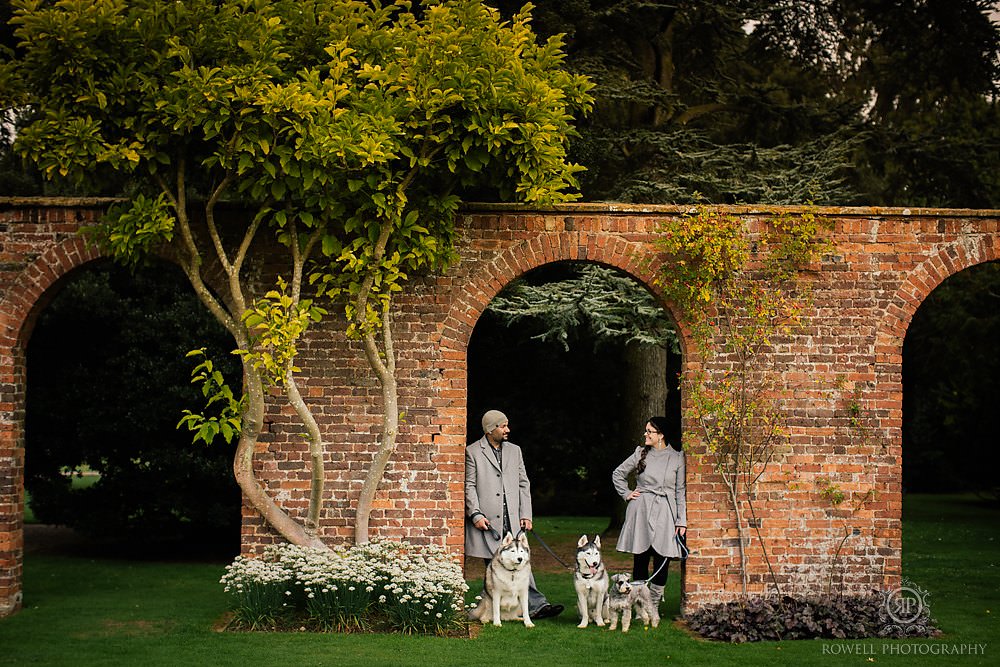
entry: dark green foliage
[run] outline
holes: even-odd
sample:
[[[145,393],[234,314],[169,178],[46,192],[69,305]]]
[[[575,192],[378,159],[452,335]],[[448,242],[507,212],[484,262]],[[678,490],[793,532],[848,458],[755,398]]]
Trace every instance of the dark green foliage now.
[[[904,628],[897,625],[886,612],[886,599],[878,592],[860,596],[828,596],[812,599],[798,599],[790,597],[754,597],[744,600],[705,607],[689,615],[687,621],[692,630],[707,638],[735,643],[799,639],[838,639],[932,637],[940,634],[935,621],[927,614],[922,615],[912,624]]]
[[[192,444],[190,434],[174,429],[183,408],[200,409],[204,399],[190,381],[191,362],[183,354],[210,341],[209,352],[238,383],[235,359],[228,353],[234,345],[196,299],[178,269],[163,263],[139,268],[135,276],[108,263],[71,275],[69,282],[42,313],[29,343],[26,433],[26,487],[32,495],[32,507],[40,522],[65,524],[109,540],[164,543],[195,540],[235,544],[238,535],[240,494],[231,474],[232,447]],[[101,477],[89,488],[72,490],[64,470],[79,471],[85,466]]]
[[[904,488],[909,491],[963,491],[984,492],[1000,499],[1000,487],[996,475],[1000,460],[995,421],[997,407],[1000,403],[1000,357],[997,353],[997,343],[1000,339],[1000,262],[991,262],[970,268],[948,279],[929,296],[914,315],[905,339],[903,356],[904,418],[903,434]]]
[[[1000,27],[988,17],[997,7],[988,0],[932,0],[916,3],[863,3],[872,24],[870,54],[856,74],[858,80],[865,82],[874,100],[870,121],[874,132],[866,152],[866,168],[873,179],[864,186],[880,194],[879,203],[890,205],[936,205],[983,208],[1000,206],[1000,191],[997,164],[1000,154],[1000,110],[997,104],[1000,75]]]
[[[596,350],[589,346],[577,345],[565,350],[559,343],[527,340],[524,328],[504,326],[497,317],[487,312],[481,317],[469,345],[469,412],[468,440],[472,442],[482,436],[480,418],[487,409],[499,408],[510,418],[511,441],[522,447],[532,488],[533,507],[536,514],[602,514],[610,510],[615,498],[610,479],[611,472],[639,443],[639,433],[631,443],[621,441],[626,389],[621,380],[622,346],[606,345]]]
[[[489,303],[489,310],[511,327],[523,322],[534,339],[559,343],[568,351],[572,339],[592,340],[595,347],[607,343],[625,344],[632,342],[664,346],[679,354],[677,335],[666,311],[651,293],[635,280],[621,271],[595,264],[562,262],[554,264],[512,282]]]
[[[672,203],[794,203],[970,207],[1000,207],[1000,109],[997,102],[1000,77],[1000,27],[989,19],[996,6],[992,0],[930,0],[923,2],[776,0],[682,0],[665,4],[631,0],[549,0],[534,9],[534,27],[541,36],[566,33],[568,67],[591,76],[597,86],[595,111],[580,123],[572,157],[589,168],[581,178],[585,199]],[[12,162],[0,165],[0,185],[10,185],[12,195],[41,189],[37,178]],[[521,0],[500,0],[495,3],[508,18],[524,4]],[[304,31],[299,41],[302,51],[315,51],[316,37]],[[12,49],[16,43],[9,27],[3,40]],[[123,184],[107,182],[100,186],[105,192]]]
[[[1000,207],[1000,126],[997,103],[1000,74],[1000,29],[988,16],[995,9],[989,0],[931,0],[924,2],[773,0],[642,2],[635,0],[552,0],[535,10],[535,27],[542,34],[567,33],[568,64],[597,82],[595,112],[580,124],[581,138],[573,145],[576,158],[589,169],[581,178],[585,198],[656,203],[796,203],[971,207]],[[521,5],[516,0],[498,3],[507,14]]]
[[[597,82],[595,112],[580,124],[581,136],[573,149],[589,171],[581,178],[585,198],[658,203],[803,203],[843,203],[857,196],[847,181],[854,153],[861,144],[857,117],[830,89],[832,81],[814,65],[767,41],[765,32],[747,29],[767,19],[767,9],[776,3],[754,1],[647,3],[624,0],[568,0],[543,4],[535,13],[539,32],[567,32],[569,64]]]

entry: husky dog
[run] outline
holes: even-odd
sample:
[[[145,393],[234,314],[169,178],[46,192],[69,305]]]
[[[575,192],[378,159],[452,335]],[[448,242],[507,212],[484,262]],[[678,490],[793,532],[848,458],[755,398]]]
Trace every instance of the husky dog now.
[[[600,538],[596,534],[592,542],[586,534],[579,539],[576,554],[576,568],[574,576],[574,586],[576,590],[581,621],[577,627],[585,629],[592,617],[597,626],[605,626],[604,619],[608,617],[608,596],[609,578],[602,559]]]
[[[501,620],[523,620],[526,627],[535,627],[529,616],[528,603],[529,582],[531,577],[530,550],[527,535],[523,532],[516,540],[509,531],[505,536],[486,569],[484,593],[477,607],[470,612],[469,618],[485,623],[490,619],[495,626],[501,626]]]
[[[619,614],[622,621],[622,632],[628,632],[631,624],[633,609],[638,617],[642,619],[645,625],[651,625],[656,628],[660,620],[657,608],[652,602],[649,586],[644,582],[631,582],[628,574],[617,574],[612,576],[609,594],[610,622],[610,630],[616,630]]]

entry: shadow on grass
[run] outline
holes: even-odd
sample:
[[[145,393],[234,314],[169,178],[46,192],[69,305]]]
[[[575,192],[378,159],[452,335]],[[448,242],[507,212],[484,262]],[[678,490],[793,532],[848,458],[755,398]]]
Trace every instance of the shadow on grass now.
[[[119,539],[115,540],[104,540],[83,534],[69,527],[44,524],[24,524],[25,558],[40,555],[143,561],[191,561],[228,563],[239,554],[239,535],[237,530],[231,535],[215,535],[184,541],[160,541]]]

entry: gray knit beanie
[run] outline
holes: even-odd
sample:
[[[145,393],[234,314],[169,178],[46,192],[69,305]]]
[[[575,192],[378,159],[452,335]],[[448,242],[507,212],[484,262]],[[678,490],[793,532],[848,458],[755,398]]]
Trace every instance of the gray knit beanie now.
[[[485,433],[489,433],[502,424],[508,421],[507,415],[498,410],[489,410],[482,416],[482,426]]]

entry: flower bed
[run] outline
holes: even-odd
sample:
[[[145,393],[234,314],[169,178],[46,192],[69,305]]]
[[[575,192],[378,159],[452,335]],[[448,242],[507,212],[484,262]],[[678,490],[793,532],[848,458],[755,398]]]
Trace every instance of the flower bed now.
[[[810,599],[798,599],[790,597],[753,597],[743,600],[705,607],[689,615],[687,619],[688,627],[703,637],[735,643],[797,639],[844,639],[930,637],[940,634],[927,608],[923,607],[920,615],[903,624],[887,615],[886,594],[874,592],[868,595],[848,596],[829,596]]]
[[[468,589],[460,565],[440,547],[377,540],[366,544],[328,551],[285,544],[268,546],[260,558],[236,558],[220,581],[231,596],[233,619],[231,627],[242,630],[366,631],[383,630],[411,633],[444,634],[465,627],[464,596]]]

